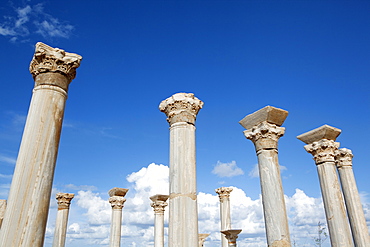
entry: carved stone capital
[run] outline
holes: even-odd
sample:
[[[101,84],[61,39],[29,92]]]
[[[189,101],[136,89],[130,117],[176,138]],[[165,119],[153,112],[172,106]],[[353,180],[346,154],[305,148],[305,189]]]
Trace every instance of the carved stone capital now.
[[[113,196],[109,198],[109,202],[111,205],[112,209],[121,209],[124,207],[124,203],[126,200],[124,197],[120,196]]]
[[[38,85],[43,83],[39,81],[36,81],[36,77],[40,74],[48,72],[57,73],[64,75],[68,80],[68,84],[75,78],[76,74],[76,70],[80,65],[82,58],[81,56],[73,53],[68,53],[61,49],[57,48],[53,48],[43,43],[37,42],[35,52],[32,60],[30,64],[30,72]],[[68,85],[55,85],[62,87],[67,91]]]
[[[152,203],[151,202],[151,207],[153,207],[155,213],[158,214],[163,214],[165,210],[165,207],[169,204],[163,201],[156,201]]]
[[[335,151],[335,159],[337,168],[342,168],[343,166],[352,167],[352,161],[353,155],[351,150],[346,148],[342,148]]]
[[[203,107],[203,102],[197,98],[191,93],[177,93],[168,98],[160,103],[159,107],[160,111],[165,113],[167,117],[167,120],[169,123],[171,125],[178,122],[186,122],[194,125],[195,123],[196,117],[199,111]]]
[[[255,145],[256,151],[258,151],[262,149],[277,149],[278,143],[278,139],[282,136],[284,135],[285,129],[284,127],[278,127],[277,125],[268,123],[267,121],[264,121],[248,130],[243,131],[246,138],[251,140]]]
[[[199,247],[203,247],[204,245],[204,243],[206,239],[210,234],[198,234],[199,246]]]
[[[232,229],[228,230],[225,230],[220,232],[224,234],[229,243],[235,244],[236,242],[237,237],[238,239],[238,235],[242,230],[240,229]]]
[[[316,141],[312,143],[305,146],[304,145],[305,150],[313,155],[313,159],[315,160],[316,165],[318,165],[325,162],[335,162],[335,153],[339,146],[339,142],[334,142],[336,141],[325,139],[321,139],[323,140]]]
[[[56,198],[58,205],[58,209],[69,209],[70,204],[72,199],[74,198],[74,194],[72,193],[58,193],[56,194]]]
[[[233,190],[233,188],[227,187],[221,187],[215,190],[215,191],[219,196],[220,202],[222,202],[225,200],[223,199],[228,199],[230,196],[230,194]]]

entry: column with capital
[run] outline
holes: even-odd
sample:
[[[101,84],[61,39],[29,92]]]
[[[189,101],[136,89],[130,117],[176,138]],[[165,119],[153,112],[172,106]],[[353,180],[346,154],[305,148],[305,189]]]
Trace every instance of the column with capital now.
[[[204,243],[206,239],[210,234],[200,234],[198,235],[199,241],[199,247],[203,247],[204,245]]]
[[[160,103],[159,109],[167,115],[167,120],[170,125],[170,157],[169,176],[170,190],[169,205],[169,235],[168,239],[169,247],[191,247],[198,246],[198,223],[196,179],[195,138],[195,122],[198,111],[202,108],[203,103],[191,93],[177,93]]]
[[[228,187],[221,187],[215,190],[215,192],[219,195],[220,205],[220,211],[221,227],[221,231],[231,229],[230,205],[230,193],[231,193],[233,189]],[[222,247],[227,247],[228,245],[228,241],[223,233],[221,236]]]
[[[220,232],[225,235],[225,236],[228,241],[228,247],[237,247],[236,240],[238,238],[238,234],[243,230],[240,229],[228,229],[230,230],[225,230]],[[286,245],[284,245],[276,245],[276,247],[282,247]],[[273,246],[275,247],[275,245]]]
[[[346,216],[345,208],[343,198],[338,179],[335,164],[335,153],[338,149],[339,143],[335,141],[342,130],[326,125],[320,127],[300,135],[296,137],[308,145],[303,146],[307,152],[312,154],[317,167],[320,184],[324,205],[331,243],[332,246],[341,247],[348,247],[353,246],[348,220]]]
[[[169,196],[167,195],[163,195],[157,194],[149,198],[154,202],[150,204],[153,207],[155,216],[154,235],[154,247],[163,247],[164,245],[164,214],[165,208],[168,204],[166,202]]]
[[[285,128],[281,127],[287,116],[288,112],[284,110],[270,106],[266,106],[242,119],[239,123],[248,130],[244,130],[245,137],[254,143],[258,159],[258,163],[263,207],[266,232],[268,246],[291,246],[286,209],[278,159],[278,139],[285,134]]]
[[[69,209],[71,201],[74,197],[74,194],[70,193],[57,193],[56,196],[57,201],[58,205],[58,209],[55,227],[54,238],[52,247],[64,247],[65,243],[67,228]]]
[[[124,197],[128,191],[128,189],[114,187],[108,193],[110,197],[109,200],[110,205],[111,203],[112,211],[111,223],[110,236],[110,247],[120,247],[121,237],[122,212],[122,208],[124,207],[124,203],[126,200]]]
[[[39,247],[43,246],[45,232],[55,167],[68,88],[70,82],[74,79],[82,57],[73,53],[69,53],[57,48],[53,48],[39,42],[36,46],[35,54],[30,65],[30,71],[35,81],[35,85],[25,126],[8,198],[8,204],[0,234],[0,247]]]
[[[336,165],[338,170],[344,196],[347,211],[354,243],[356,247],[368,247],[370,244],[370,237],[365,217],[360,198],[357,187],[355,178],[352,167],[352,161],[353,155],[351,149],[342,148],[335,151],[335,157]]]

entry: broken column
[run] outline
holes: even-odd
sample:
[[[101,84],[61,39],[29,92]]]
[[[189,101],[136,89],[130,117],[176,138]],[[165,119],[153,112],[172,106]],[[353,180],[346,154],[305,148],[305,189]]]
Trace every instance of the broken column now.
[[[305,150],[313,155],[317,168],[324,205],[331,243],[332,246],[341,247],[346,247],[353,246],[348,220],[346,216],[345,208],[343,198],[338,179],[335,164],[335,154],[340,144],[334,140],[340,135],[341,130],[324,124],[323,126],[300,135],[297,138],[307,144],[304,146]]]
[[[353,155],[351,149],[342,148],[335,151],[335,156],[336,164],[339,174],[342,190],[344,195],[345,203],[347,211],[355,247],[365,247],[370,245],[370,237],[367,226],[366,221],[355,179],[352,167],[352,161]]]
[[[154,235],[154,247],[163,247],[164,245],[164,214],[165,208],[168,204],[166,202],[169,196],[167,195],[163,195],[157,194],[149,198],[154,202],[150,204],[153,207],[155,216]]]
[[[30,65],[30,71],[35,81],[35,85],[20,147],[8,199],[8,204],[0,234],[0,247],[15,247],[39,247],[43,246],[52,186],[65,106],[69,84],[74,79],[82,57],[73,53],[69,53],[57,48],[53,48],[39,42],[36,46],[35,54]]]
[[[226,187],[222,187],[215,190],[215,192],[219,195],[220,205],[220,211],[221,227],[221,231],[231,229],[230,205],[230,193],[231,193],[233,189],[231,188]],[[228,241],[223,233],[221,236],[222,247],[227,247],[228,245]]]
[[[244,132],[245,137],[254,143],[258,159],[259,174],[260,178],[262,199],[267,240],[268,246],[291,246],[289,232],[285,201],[280,172],[280,168],[278,160],[278,139],[285,134],[285,128],[281,127],[287,116],[288,112],[284,110],[270,106],[267,106],[247,116],[240,121],[240,124],[247,129]]]
[[[110,205],[111,203],[112,211],[111,223],[110,236],[110,247],[120,247],[121,237],[122,212],[122,208],[124,207],[124,203],[126,200],[124,197],[128,191],[128,189],[114,187],[108,193],[110,197],[109,200]]]
[[[199,247],[203,247],[204,245],[204,243],[206,239],[210,234],[200,234],[198,235],[199,243]]]
[[[67,228],[69,209],[71,201],[74,197],[74,194],[68,193],[57,193],[56,196],[57,201],[58,205],[58,209],[55,227],[54,238],[52,247],[64,247],[65,243]]]
[[[225,235],[225,236],[228,241],[228,247],[237,247],[236,240],[238,238],[238,234],[243,230],[240,229],[228,229],[230,230],[225,230],[220,232]],[[283,247],[286,245],[274,245],[274,247]]]
[[[169,247],[179,246],[184,247],[191,247],[198,246],[198,221],[197,204],[196,175],[195,140],[195,123],[197,114],[204,104],[191,93],[177,93],[160,103],[159,109],[167,115],[167,120],[170,125],[170,155],[169,178],[170,187],[169,208],[169,234],[168,239]]]

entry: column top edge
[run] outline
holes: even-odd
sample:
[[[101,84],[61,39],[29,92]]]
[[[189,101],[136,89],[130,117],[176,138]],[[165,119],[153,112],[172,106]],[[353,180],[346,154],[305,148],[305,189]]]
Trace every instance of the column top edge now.
[[[307,144],[310,144],[317,141],[324,139],[336,141],[336,138],[340,135],[341,131],[340,129],[325,124],[325,125],[319,127],[298,136],[296,138]]]
[[[246,116],[241,120],[239,122],[244,128],[249,129],[265,121],[271,124],[276,124],[274,125],[281,126],[284,122],[285,120],[288,115],[288,111],[278,108],[271,106],[265,106],[265,107]]]

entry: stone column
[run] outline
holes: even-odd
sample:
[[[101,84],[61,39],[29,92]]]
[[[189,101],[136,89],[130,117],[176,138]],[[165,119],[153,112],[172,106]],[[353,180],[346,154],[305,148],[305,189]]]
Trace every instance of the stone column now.
[[[199,247],[203,247],[204,245],[204,243],[206,239],[210,234],[200,234],[198,235],[199,241]]]
[[[325,210],[331,244],[332,246],[339,247],[348,247],[353,246],[348,220],[346,216],[345,208],[343,198],[338,179],[335,164],[335,153],[339,146],[339,142],[334,142],[342,130],[326,125],[323,126],[300,135],[297,138],[307,144],[304,148],[308,152],[312,154],[316,164],[318,173]]]
[[[281,127],[287,116],[288,112],[284,110],[269,106],[267,106],[247,116],[240,121],[240,124],[247,129],[244,133],[245,137],[254,143],[258,159],[259,174],[260,178],[262,199],[267,240],[268,246],[291,246],[285,202],[278,159],[278,139],[285,133],[285,128]]]
[[[64,247],[65,243],[67,228],[68,217],[70,204],[72,199],[74,198],[74,194],[68,193],[57,193],[56,196],[57,201],[58,205],[58,209],[55,227],[54,238],[52,247]]]
[[[82,57],[76,54],[66,52],[60,49],[51,47],[39,42],[36,46],[36,50],[30,66],[30,71],[35,81],[35,85],[19,151],[8,199],[8,205],[0,234],[0,247],[41,247],[43,244],[49,207],[52,186],[65,106],[69,84],[74,79]]]
[[[169,247],[191,247],[198,246],[198,222],[196,180],[195,137],[195,122],[198,111],[202,108],[203,102],[198,99],[191,93],[178,93],[161,102],[159,109],[167,115],[167,120],[170,125],[170,156],[169,179],[170,186],[169,209],[169,235],[168,239]]]
[[[6,209],[7,201],[5,200],[0,200],[0,228],[1,228],[2,223]]]
[[[163,195],[157,194],[149,198],[154,202],[150,204],[153,207],[155,216],[154,237],[154,247],[164,247],[164,214],[165,208],[168,204],[166,202],[169,196],[167,195]]]
[[[236,241],[237,237],[238,239],[238,235],[242,230],[240,229],[228,229],[230,230],[221,231],[221,233],[223,233],[228,241],[228,247],[235,247],[237,246]],[[286,245],[284,245],[274,245],[274,247],[282,247]]]
[[[367,226],[366,221],[355,179],[352,167],[352,161],[353,155],[350,149],[342,148],[335,152],[336,165],[339,173],[341,183],[348,215],[355,247],[366,247],[370,246],[370,237]]]
[[[111,225],[110,234],[110,247],[120,247],[121,237],[122,212],[122,208],[124,207],[124,203],[126,200],[124,197],[128,191],[128,189],[114,187],[108,193],[110,197],[109,200],[110,205],[111,203],[112,211]]]
[[[231,229],[230,205],[230,193],[231,193],[233,189],[231,188],[226,187],[222,187],[215,190],[215,192],[219,195],[220,203],[220,211],[221,227],[221,231]],[[228,245],[228,241],[223,233],[221,236],[222,247],[227,247]]]

